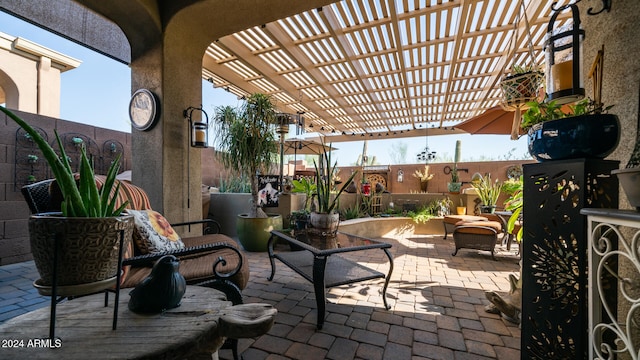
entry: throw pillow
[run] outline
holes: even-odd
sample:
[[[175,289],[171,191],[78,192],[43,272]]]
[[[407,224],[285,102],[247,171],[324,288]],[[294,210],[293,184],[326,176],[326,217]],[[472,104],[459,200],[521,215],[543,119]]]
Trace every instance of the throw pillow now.
[[[185,247],[178,234],[173,229],[167,220],[158,212],[151,210],[127,210],[128,213],[134,216],[135,226],[135,230],[133,235],[133,239],[137,248],[141,254],[156,253],[173,250],[182,249]]]

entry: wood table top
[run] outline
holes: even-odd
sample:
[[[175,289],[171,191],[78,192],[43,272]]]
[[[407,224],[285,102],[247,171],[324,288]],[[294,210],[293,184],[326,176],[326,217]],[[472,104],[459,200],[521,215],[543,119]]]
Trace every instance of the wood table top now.
[[[163,359],[184,358],[193,354],[214,353],[224,340],[219,331],[219,318],[225,314],[224,309],[232,307],[232,303],[225,300],[225,295],[221,292],[207,287],[188,286],[180,306],[159,314],[144,315],[131,312],[127,306],[131,289],[121,290],[117,329],[112,331],[114,293],[109,295],[109,307],[104,307],[104,294],[97,294],[66,301],[57,305],[56,328],[56,339],[48,340],[50,308],[45,307],[17,317],[0,326],[0,359],[142,359],[146,358]]]

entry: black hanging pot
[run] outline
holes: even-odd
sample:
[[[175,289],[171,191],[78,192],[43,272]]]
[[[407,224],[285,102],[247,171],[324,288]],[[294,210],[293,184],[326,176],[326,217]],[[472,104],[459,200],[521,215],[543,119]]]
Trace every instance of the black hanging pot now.
[[[576,116],[548,121],[534,125],[528,132],[528,145],[529,153],[537,160],[541,162],[553,160],[584,158],[604,158],[613,152],[618,144],[620,136],[620,126],[618,116],[611,114],[593,114]]]

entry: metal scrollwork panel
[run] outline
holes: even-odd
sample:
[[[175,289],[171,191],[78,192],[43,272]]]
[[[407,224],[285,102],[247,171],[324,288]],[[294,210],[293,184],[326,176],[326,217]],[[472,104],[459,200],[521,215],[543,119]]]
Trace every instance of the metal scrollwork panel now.
[[[42,180],[50,177],[49,170],[47,162],[39,148],[29,134],[25,132],[21,127],[16,132],[16,144],[14,154],[14,190],[19,190],[22,186]],[[35,129],[45,140],[49,139],[46,133],[42,128],[35,127]]]
[[[73,171],[78,172],[81,156],[81,150],[84,146],[88,159],[94,163],[94,168],[100,161],[100,149],[96,142],[91,138],[83,134],[77,133],[66,133],[60,135],[60,138],[70,162],[71,167]],[[58,148],[58,144],[52,144],[54,149]]]
[[[620,220],[614,217],[608,218],[595,217],[590,219],[590,239],[589,268],[591,272],[589,280],[591,301],[589,305],[591,337],[590,359],[621,359],[626,358],[636,360],[640,359],[640,222]]]
[[[108,140],[103,143],[102,150],[102,157],[100,163],[96,167],[96,172],[102,174],[107,174],[108,170],[111,165],[119,155],[121,156],[120,161],[121,169],[124,162],[124,147],[120,141],[114,140]]]
[[[588,352],[587,341],[587,222],[580,212],[583,207],[617,207],[617,181],[610,176],[610,171],[617,167],[617,162],[581,159],[569,161],[558,161],[524,166],[524,201],[523,278],[522,345],[521,350],[523,359],[573,359],[584,358]]]

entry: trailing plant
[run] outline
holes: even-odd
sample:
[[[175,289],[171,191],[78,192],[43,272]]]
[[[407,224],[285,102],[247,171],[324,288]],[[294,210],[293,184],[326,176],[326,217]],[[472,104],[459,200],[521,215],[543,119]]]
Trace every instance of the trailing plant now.
[[[276,123],[276,109],[271,97],[264,94],[256,93],[250,95],[239,109],[228,106],[217,107],[214,115],[217,131],[216,143],[219,150],[216,154],[224,166],[228,167],[250,179],[252,200],[249,217],[268,217],[258,205],[258,173],[266,173],[273,163],[273,155],[278,151],[275,136],[274,127]]]
[[[434,200],[427,204],[419,207],[414,211],[408,211],[407,216],[411,217],[414,222],[423,224],[427,222],[431,219],[438,216],[442,216],[444,214],[440,214],[443,205],[450,206],[453,202],[448,198],[438,199]]]
[[[314,159],[314,166],[316,174],[317,213],[332,213],[339,201],[340,196],[353,180],[358,171],[353,172],[338,191],[333,198],[331,192],[335,185],[333,176],[336,172],[337,164],[337,160],[332,166],[330,151],[327,151],[322,140],[322,144],[324,148],[322,159],[322,166],[319,167]]]
[[[495,206],[502,189],[502,185],[498,179],[492,181],[490,173],[481,178],[479,182],[475,183],[471,183],[472,186],[476,191],[483,204],[486,206]]]
[[[521,126],[525,131],[532,127],[533,125],[547,121],[576,116],[594,114],[606,112],[614,106],[612,105],[606,107],[588,98],[585,98],[573,105],[569,105],[563,109],[563,106],[554,101],[543,102],[533,101],[526,103],[528,109],[523,113]]]
[[[77,184],[76,179],[63,145],[56,131],[54,130],[55,136],[60,152],[60,157],[44,138],[32,127],[26,122],[4,107],[0,106],[0,110],[27,132],[40,149],[51,168],[62,195],[61,210],[64,217],[111,217],[120,215],[128,203],[126,202],[117,208],[115,206],[120,183],[115,184],[115,179],[119,169],[120,154],[109,167],[105,182],[100,189],[96,183],[93,167],[87,156],[84,144],[81,148],[81,157],[79,167],[79,179]]]
[[[432,212],[432,210],[428,207],[425,207],[418,209],[415,211],[408,211],[407,216],[411,217],[414,222],[419,224],[423,224],[428,222],[431,219],[435,217],[435,216]]]

